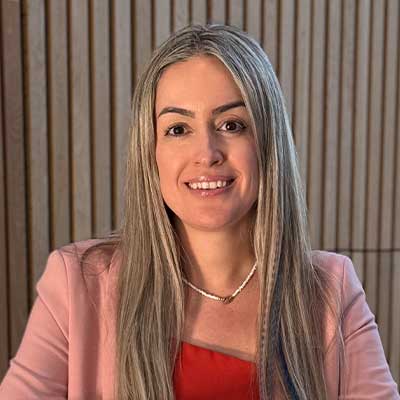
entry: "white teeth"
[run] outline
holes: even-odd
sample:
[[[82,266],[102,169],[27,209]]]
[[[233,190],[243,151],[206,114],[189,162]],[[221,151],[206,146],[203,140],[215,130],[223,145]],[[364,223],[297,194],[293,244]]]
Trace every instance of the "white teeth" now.
[[[204,182],[190,183],[188,184],[191,189],[214,189],[218,188],[225,187],[228,185],[228,182],[226,181],[217,180],[219,181],[209,182]]]

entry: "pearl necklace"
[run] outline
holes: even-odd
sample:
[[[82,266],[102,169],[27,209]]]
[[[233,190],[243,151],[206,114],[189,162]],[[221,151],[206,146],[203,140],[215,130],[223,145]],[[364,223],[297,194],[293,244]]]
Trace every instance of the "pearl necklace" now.
[[[250,272],[243,282],[231,295],[223,297],[211,294],[197,287],[186,279],[185,277],[182,277],[182,279],[187,285],[200,294],[208,298],[219,301],[223,302],[224,304],[228,304],[232,302],[234,299],[242,290],[247,284],[254,274],[254,273],[256,269],[257,261],[252,268]]]

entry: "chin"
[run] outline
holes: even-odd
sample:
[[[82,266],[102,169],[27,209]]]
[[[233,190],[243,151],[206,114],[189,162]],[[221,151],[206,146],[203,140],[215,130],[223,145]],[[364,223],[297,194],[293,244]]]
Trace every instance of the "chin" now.
[[[225,216],[225,217],[221,216],[217,218],[215,216],[202,216],[202,218],[195,218],[185,219],[181,220],[183,224],[197,230],[211,232],[224,230],[224,229],[233,227],[233,226],[237,225],[241,218],[234,218]]]
[[[245,224],[247,225],[252,217],[254,210],[252,206],[248,207],[236,208],[220,208],[218,211],[215,207],[213,211],[209,209],[199,209],[195,210],[191,208],[185,210],[181,209],[179,213],[175,212],[173,209],[169,208],[175,226],[180,225],[187,228],[207,232],[215,232],[233,228],[238,230],[241,225]]]

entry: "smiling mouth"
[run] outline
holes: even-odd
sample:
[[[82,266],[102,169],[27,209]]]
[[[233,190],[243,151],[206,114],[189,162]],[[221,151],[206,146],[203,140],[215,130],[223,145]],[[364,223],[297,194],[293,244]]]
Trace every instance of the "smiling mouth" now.
[[[221,189],[225,188],[229,186],[233,183],[234,179],[231,179],[227,180],[220,180],[208,182],[193,182],[189,183],[187,182],[185,183],[188,187],[189,188],[193,190],[212,190]]]

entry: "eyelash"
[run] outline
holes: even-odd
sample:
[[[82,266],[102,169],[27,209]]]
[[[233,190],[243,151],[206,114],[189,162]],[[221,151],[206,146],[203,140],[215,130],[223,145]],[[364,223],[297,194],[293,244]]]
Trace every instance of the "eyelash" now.
[[[244,130],[246,129],[246,125],[240,121],[234,120],[227,120],[229,121],[225,121],[222,125],[224,125],[230,123],[234,123],[240,126],[239,127],[239,128],[235,130],[231,131],[224,131],[226,132],[235,133],[239,133]],[[186,135],[184,134],[186,133],[180,134],[172,134],[168,133],[174,128],[179,127],[184,127],[187,125],[185,124],[176,124],[167,128],[164,132],[166,136],[179,137]]]

